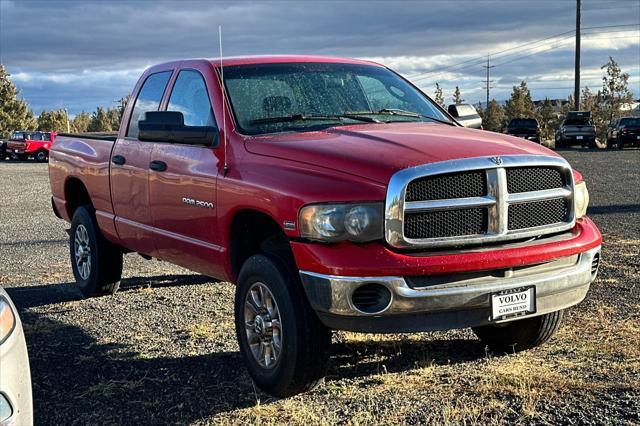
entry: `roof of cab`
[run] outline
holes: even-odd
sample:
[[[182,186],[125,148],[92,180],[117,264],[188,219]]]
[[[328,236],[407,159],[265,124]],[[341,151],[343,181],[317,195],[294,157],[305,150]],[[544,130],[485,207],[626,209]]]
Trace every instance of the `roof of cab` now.
[[[223,66],[247,65],[258,64],[285,63],[338,63],[355,64],[379,66],[383,65],[370,61],[348,58],[330,56],[310,55],[258,55],[254,56],[245,56],[223,57],[222,62]],[[153,68],[162,66],[175,65],[182,62],[199,61],[204,61],[208,62],[215,67],[220,67],[220,58],[207,58],[193,59],[186,59],[159,64],[152,67]]]

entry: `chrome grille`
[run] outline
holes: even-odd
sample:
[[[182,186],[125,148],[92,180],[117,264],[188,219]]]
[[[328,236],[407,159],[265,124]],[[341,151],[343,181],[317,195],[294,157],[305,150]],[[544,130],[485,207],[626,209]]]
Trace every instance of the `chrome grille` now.
[[[420,166],[399,171],[392,178],[388,187],[385,217],[385,236],[390,245],[400,248],[457,246],[537,236],[570,229],[574,223],[572,170],[564,159],[554,157],[521,155],[497,158],[483,157],[448,161]]]
[[[566,221],[569,213],[569,206],[566,199],[558,198],[547,200],[530,202],[511,205],[508,208],[508,229],[513,230],[535,227],[553,224]]]
[[[507,169],[507,184],[509,193],[517,193],[543,190],[563,187],[565,184],[561,171],[559,169],[550,167],[517,167],[515,168]]]
[[[487,209],[483,208],[468,209],[411,213],[407,213],[405,217],[404,233],[407,238],[435,238],[448,237],[462,235],[472,235],[485,234],[487,227]]]
[[[405,201],[435,200],[456,198],[475,197],[486,195],[486,173],[482,171],[471,172],[455,173],[443,175],[426,177],[414,180],[407,187]]]

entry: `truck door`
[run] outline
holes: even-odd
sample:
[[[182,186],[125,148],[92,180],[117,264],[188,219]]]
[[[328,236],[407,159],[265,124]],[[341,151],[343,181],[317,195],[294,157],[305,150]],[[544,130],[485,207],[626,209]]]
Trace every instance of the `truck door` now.
[[[171,75],[171,71],[163,71],[148,76],[139,91],[133,107],[125,137],[118,138],[112,152],[110,168],[110,185],[112,202],[115,216],[116,229],[123,245],[128,248],[139,252],[151,255],[155,248],[153,240],[152,223],[149,206],[149,191],[148,182],[150,161],[153,143],[139,141],[138,136],[138,121],[144,118],[144,114],[148,111],[157,111],[160,107],[163,95]]]
[[[154,143],[151,161],[161,165],[160,170],[151,171],[149,177],[149,190],[151,213],[154,228],[157,257],[210,276],[220,276],[222,249],[216,242],[216,181],[219,165],[216,149],[201,145]],[[167,106],[167,111],[178,111],[183,113],[185,125],[196,126],[216,126],[208,89],[202,73],[194,69],[184,69],[179,72],[170,94]],[[213,74],[211,70],[202,69],[206,72]]]

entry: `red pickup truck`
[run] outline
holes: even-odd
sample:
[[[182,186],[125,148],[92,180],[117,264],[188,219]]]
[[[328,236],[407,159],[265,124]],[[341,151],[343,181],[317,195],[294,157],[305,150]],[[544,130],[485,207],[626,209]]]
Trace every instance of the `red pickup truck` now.
[[[14,131],[10,139],[7,144],[7,151],[12,157],[24,160],[31,156],[38,162],[47,162],[49,155],[49,151],[55,140],[57,132],[40,132]]]
[[[61,136],[53,148],[49,165],[53,209],[57,215],[70,223],[70,258],[77,284],[87,297],[116,292],[122,272],[123,253],[135,252],[177,264],[203,274],[236,283],[235,314],[238,343],[251,376],[260,387],[274,395],[285,396],[308,390],[323,378],[327,366],[332,329],[388,333],[472,327],[479,338],[495,351],[525,350],[547,341],[559,326],[563,310],[582,301],[597,273],[602,235],[587,215],[588,193],[581,175],[557,154],[535,143],[502,134],[464,128],[416,87],[386,67],[369,61],[309,56],[270,56],[172,62],[150,67],[136,85],[116,137]]]

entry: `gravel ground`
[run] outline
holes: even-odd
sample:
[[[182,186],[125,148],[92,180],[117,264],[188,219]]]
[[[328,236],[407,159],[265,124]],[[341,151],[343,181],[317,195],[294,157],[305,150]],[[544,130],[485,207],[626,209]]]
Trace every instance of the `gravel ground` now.
[[[586,176],[591,195],[590,213],[605,235],[602,270],[585,302],[568,311],[564,326],[550,343],[525,353],[500,357],[489,356],[469,330],[389,336],[348,333],[335,333],[332,360],[326,383],[313,392],[285,400],[274,399],[255,389],[241,361],[235,339],[232,316],[233,285],[214,281],[160,261],[147,261],[134,254],[125,256],[125,277],[118,295],[84,300],[74,287],[68,256],[66,223],[55,218],[50,208],[47,165],[7,162],[0,163],[0,284],[8,289],[23,319],[31,361],[36,424],[297,423],[448,423],[495,424],[499,423],[640,424],[640,290],[640,150],[610,151],[568,150],[561,153]]]

